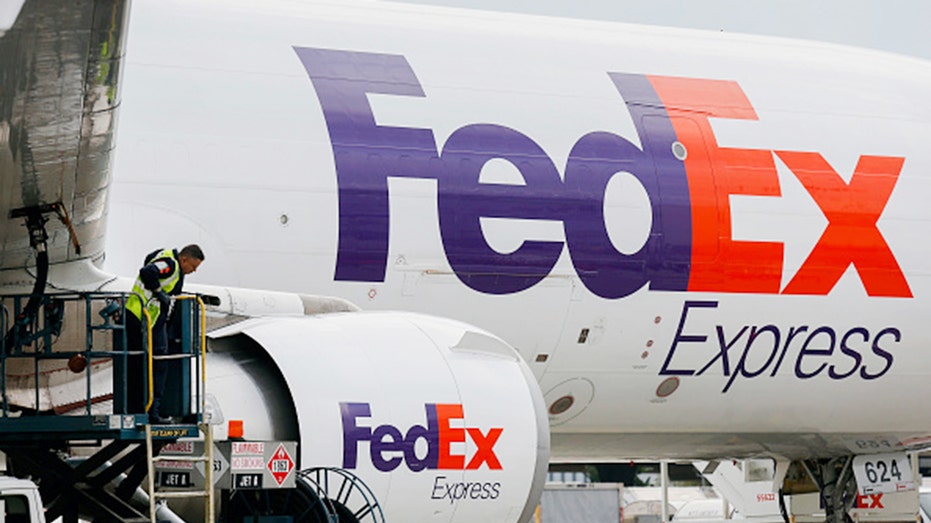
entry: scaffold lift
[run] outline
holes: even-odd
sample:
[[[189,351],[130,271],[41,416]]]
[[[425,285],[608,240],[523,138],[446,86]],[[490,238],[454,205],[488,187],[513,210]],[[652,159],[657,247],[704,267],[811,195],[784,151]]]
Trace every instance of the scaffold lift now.
[[[169,458],[159,456],[160,448],[181,438],[203,438],[204,455],[183,458],[188,461],[201,461],[211,486],[213,437],[209,421],[205,416],[205,329],[204,302],[195,295],[174,298],[169,329],[169,355],[152,356],[150,326],[142,348],[130,349],[125,324],[127,293],[65,293],[0,297],[0,333],[4,333],[0,356],[0,450],[6,455],[8,469],[17,476],[32,478],[38,485],[46,506],[48,522],[62,516],[64,523],[77,523],[79,516],[101,521],[142,522],[156,520],[155,507],[159,499],[196,496],[205,498],[205,521],[215,522],[213,488],[175,488],[168,492],[156,492],[155,463]],[[153,368],[157,365],[169,366],[167,383],[161,398],[160,415],[170,417],[170,424],[150,425],[148,412],[153,400]],[[148,500],[148,513],[139,507],[140,490]]]

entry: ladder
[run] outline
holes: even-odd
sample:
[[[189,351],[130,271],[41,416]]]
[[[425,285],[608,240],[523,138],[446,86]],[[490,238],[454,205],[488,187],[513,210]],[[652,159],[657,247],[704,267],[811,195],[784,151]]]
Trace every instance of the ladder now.
[[[212,425],[206,422],[197,424],[204,437],[204,454],[197,456],[154,456],[152,427],[149,423],[145,426],[148,475],[147,484],[147,491],[149,498],[149,516],[152,523],[157,523],[156,508],[159,499],[195,498],[202,497],[205,501],[205,523],[214,523],[215,517],[214,490],[213,486],[214,460],[213,452],[214,446]],[[155,463],[164,461],[179,462],[204,463],[205,486],[201,489],[189,487],[167,491],[160,491],[156,489],[155,473]],[[168,424],[165,428],[171,428]]]
[[[151,523],[157,523],[156,512],[157,501],[161,499],[204,498],[205,504],[205,523],[215,523],[214,486],[214,449],[213,430],[208,418],[201,414],[205,412],[206,366],[200,363],[198,379],[193,380],[197,386],[195,393],[200,399],[199,403],[200,421],[197,425],[204,438],[204,453],[198,456],[156,456],[153,441],[152,424],[145,424],[147,471],[147,491],[149,499],[149,515]],[[167,491],[156,490],[156,475],[155,465],[159,462],[178,462],[203,463],[205,480],[203,488],[196,488],[188,486]],[[193,336],[199,335],[200,341],[201,359],[196,361],[203,362],[206,348],[205,304],[199,296],[184,295],[174,298],[179,301],[190,300],[196,302],[200,324],[198,329],[193,330]],[[149,350],[149,393],[146,411],[151,407],[153,395],[153,382],[152,377],[153,359],[163,359],[190,358],[188,354],[155,356]],[[146,319],[148,335],[148,347],[152,342],[152,331],[147,309],[143,308]],[[174,432],[171,425],[158,427],[168,432]],[[183,431],[184,427],[177,427]]]

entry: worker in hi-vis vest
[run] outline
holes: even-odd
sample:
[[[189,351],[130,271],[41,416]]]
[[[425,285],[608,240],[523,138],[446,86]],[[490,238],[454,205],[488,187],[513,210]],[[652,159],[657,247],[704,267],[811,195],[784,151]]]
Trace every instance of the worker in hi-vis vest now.
[[[152,326],[152,355],[164,355],[168,353],[167,323],[171,302],[169,296],[181,295],[185,275],[195,272],[204,259],[204,253],[198,245],[192,244],[180,249],[164,249],[155,251],[147,255],[126,304],[127,315],[126,322],[128,349],[133,350],[141,350],[144,346],[143,339],[145,316],[142,311],[143,307],[147,308]],[[164,390],[168,369],[166,361],[155,361],[153,367],[153,402],[149,413],[150,423],[166,423],[170,420],[162,416],[159,410],[161,397]],[[141,390],[137,385],[130,401],[131,409],[139,408],[142,396]]]

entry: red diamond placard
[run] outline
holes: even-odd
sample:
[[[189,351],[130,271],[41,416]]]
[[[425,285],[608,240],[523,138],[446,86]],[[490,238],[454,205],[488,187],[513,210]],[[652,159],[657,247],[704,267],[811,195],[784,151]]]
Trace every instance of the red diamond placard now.
[[[279,444],[279,446],[267,464],[267,467],[280,487],[294,468],[294,462],[285,448],[283,444]]]

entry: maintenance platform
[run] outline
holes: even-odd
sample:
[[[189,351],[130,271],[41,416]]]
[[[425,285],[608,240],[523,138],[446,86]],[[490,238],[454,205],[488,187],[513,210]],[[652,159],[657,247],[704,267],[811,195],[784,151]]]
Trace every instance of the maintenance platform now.
[[[79,515],[97,520],[132,522],[155,521],[156,501],[163,498],[202,497],[205,502],[205,519],[214,521],[213,489],[201,487],[158,492],[155,471],[160,448],[181,438],[203,438],[204,454],[183,459],[212,464],[212,429],[205,415],[205,316],[203,300],[196,296],[175,297],[168,322],[169,354],[155,357],[151,350],[151,325],[142,333],[143,347],[131,347],[125,324],[127,293],[64,293],[0,297],[0,330],[3,334],[0,356],[0,449],[6,456],[9,468],[15,475],[35,479],[45,504],[47,521],[62,517],[66,523],[77,522]],[[153,369],[160,364],[169,368],[159,411],[172,422],[152,426],[149,414],[154,398]],[[144,486],[150,506],[149,514],[142,513],[128,501]],[[202,466],[211,486],[213,466]]]

